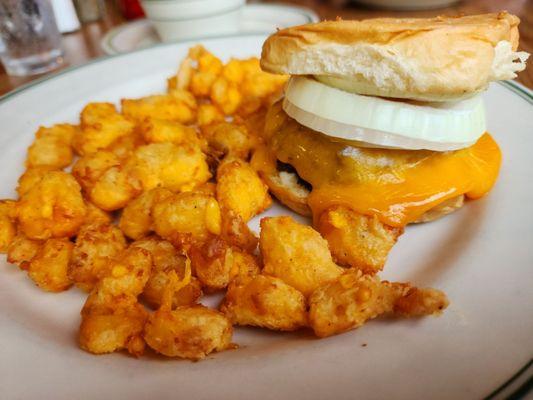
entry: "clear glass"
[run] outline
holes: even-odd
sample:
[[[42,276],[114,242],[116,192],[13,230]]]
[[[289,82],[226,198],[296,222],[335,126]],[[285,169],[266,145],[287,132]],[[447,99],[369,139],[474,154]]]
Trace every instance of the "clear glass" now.
[[[20,76],[32,75],[46,72],[58,67],[63,63],[61,44],[61,36],[57,27],[52,7],[49,0],[0,0],[0,48],[0,59],[9,75]]]

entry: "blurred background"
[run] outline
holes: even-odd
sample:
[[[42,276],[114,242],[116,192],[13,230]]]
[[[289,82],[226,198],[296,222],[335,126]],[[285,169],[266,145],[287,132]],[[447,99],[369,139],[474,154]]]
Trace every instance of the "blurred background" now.
[[[288,1],[198,0],[188,1],[176,0],[0,0],[0,96],[27,82],[65,67],[79,65],[98,57],[126,52],[168,41],[194,39],[231,34],[261,33],[268,34],[278,28],[340,17],[344,19],[360,19],[380,17],[424,17],[442,15],[478,14],[506,10],[520,17],[521,49],[533,54],[533,0],[358,0],[292,0]],[[533,88],[533,68],[528,68],[520,74],[517,80],[529,88]]]

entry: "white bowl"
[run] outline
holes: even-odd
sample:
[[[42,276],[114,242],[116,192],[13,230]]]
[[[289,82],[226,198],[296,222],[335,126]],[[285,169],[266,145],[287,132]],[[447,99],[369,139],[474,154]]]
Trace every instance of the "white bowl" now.
[[[159,35],[163,41],[170,41],[189,38],[211,36],[217,34],[223,34],[234,33],[238,31],[242,8],[245,4],[246,0],[143,0],[142,5],[147,16],[152,22]]]

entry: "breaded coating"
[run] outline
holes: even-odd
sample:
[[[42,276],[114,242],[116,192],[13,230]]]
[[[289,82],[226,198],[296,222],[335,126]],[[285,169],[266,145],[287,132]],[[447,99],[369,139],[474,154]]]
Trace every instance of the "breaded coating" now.
[[[262,275],[251,277],[237,278],[230,284],[220,309],[230,320],[235,325],[248,325],[262,327],[273,330],[292,331],[307,325],[307,318],[306,303],[304,295],[278,278]]]
[[[71,164],[73,157],[73,152],[71,147],[74,135],[79,131],[79,127],[74,125],[66,124],[59,124],[51,127],[40,127],[36,133],[36,139],[28,149],[28,153],[26,161],[26,167],[31,168],[45,166],[60,169],[64,168]]]
[[[161,305],[166,287],[170,282],[170,275],[173,271],[181,280],[184,280],[187,258],[179,253],[170,242],[158,239],[155,235],[135,242],[130,245],[133,247],[140,247],[150,252],[153,262],[152,272],[143,290],[142,297],[152,308],[157,308]],[[196,304],[202,294],[201,285],[199,281],[192,276],[190,282],[178,290],[174,291],[172,302],[172,307],[184,306]]]
[[[155,231],[158,235],[167,240],[179,248],[187,248],[194,243],[201,243],[205,241],[213,235],[219,235],[221,231],[221,215],[218,203],[214,197],[202,193],[190,192],[187,192],[174,195],[156,204],[152,208],[152,215]]]
[[[211,91],[212,86],[222,70],[222,62],[216,56],[204,49],[202,51],[198,51],[195,55],[195,59],[197,67],[191,77],[189,89],[196,97],[207,97]]]
[[[195,129],[194,128],[180,123],[154,118],[147,118],[139,124],[138,128],[144,139],[147,143],[159,143],[170,142],[178,145],[183,144],[196,144],[202,147],[203,145]]]
[[[306,225],[299,224],[290,217],[275,217],[271,218],[262,218],[261,223],[260,241],[259,243],[264,263],[263,273],[279,278],[300,291],[306,296],[310,295],[315,289],[327,282],[335,279],[341,275],[344,270],[333,262],[327,243],[318,232]]]
[[[408,317],[419,317],[429,315],[439,315],[449,304],[447,297],[442,291],[431,288],[419,288],[413,287],[409,284],[401,283],[391,283],[392,288],[396,293],[397,298],[394,304],[394,308],[393,312],[395,316]]]
[[[196,100],[190,93],[183,91],[174,91],[170,94],[162,95],[154,95],[136,99],[121,99],[122,113],[128,118],[134,121],[140,122],[149,117],[187,124],[193,122],[195,118],[197,105]]]
[[[122,136],[116,140],[111,144],[104,149],[112,153],[122,161],[126,160],[134,151],[138,147],[147,144],[140,133],[137,129],[128,135]]]
[[[381,282],[378,277],[364,274],[358,270],[351,269],[335,281],[328,283],[314,291],[309,298],[310,309],[309,314],[310,324],[317,336],[324,337],[354,329],[359,327],[369,320],[387,313],[405,317],[438,314],[449,304],[443,292],[432,289],[419,289],[411,287],[410,284]]]
[[[103,176],[106,171],[112,167],[120,165],[120,160],[116,155],[109,151],[104,151],[102,150],[95,153],[89,153],[79,158],[72,167],[72,174],[86,193],[89,193],[95,185],[98,180]]]
[[[173,195],[170,191],[164,188],[156,188],[145,192],[133,200],[129,202],[122,212],[119,223],[119,227],[126,236],[134,240],[139,239],[149,234],[153,229],[152,207]]]
[[[221,163],[217,171],[217,199],[221,207],[225,209],[232,210],[246,222],[256,215],[269,208],[272,203],[272,199],[268,193],[268,188],[259,177],[249,164],[244,161],[236,159]]]
[[[24,270],[28,270],[29,263],[35,256],[43,244],[43,241],[30,239],[20,232],[18,232],[16,236],[12,240],[7,253],[7,260],[9,263],[17,265],[20,269]]]
[[[233,331],[231,323],[223,314],[200,305],[189,307],[182,307],[172,310],[172,304],[173,292],[188,284],[190,280],[190,268],[188,266],[184,277],[180,282],[174,272],[169,275],[170,281],[165,291],[163,300],[160,308],[150,316],[145,327],[144,339],[149,346],[157,352],[170,357],[177,357],[198,360],[204,358],[208,354],[214,351],[221,351],[231,347],[231,339]]]
[[[227,122],[220,122],[208,126],[202,127],[202,136],[207,140],[209,147],[209,151],[214,157],[221,158],[227,155],[245,160],[248,158],[251,151],[257,144],[257,139],[253,136],[249,134],[244,126],[234,124]]]
[[[253,254],[258,244],[258,238],[255,233],[251,230],[241,217],[237,215],[231,210],[221,209],[221,230],[220,235],[226,242],[251,254]]]
[[[74,244],[66,237],[61,239],[48,239],[31,260],[28,266],[28,275],[38,287],[46,291],[53,292],[59,292],[67,289],[73,284],[68,275],[68,268],[72,255]]]
[[[131,354],[138,356],[143,353],[145,345],[142,336],[147,317],[147,313],[143,306],[137,302],[137,297],[142,291],[151,273],[152,267],[152,258],[148,251],[137,247],[124,250],[108,262],[107,273],[98,283],[91,292],[81,312],[82,319],[80,327],[79,338],[80,347],[87,351],[97,354],[107,353],[123,349],[127,349]]]
[[[82,226],[75,242],[72,260],[69,270],[69,274],[72,280],[77,286],[86,291],[90,291],[98,282],[100,279],[108,273],[108,265],[111,260],[122,252],[126,247],[126,241],[121,231],[115,226],[109,223],[96,221]]]
[[[27,169],[18,179],[18,185],[16,190],[20,198],[30,189],[38,183],[46,173],[57,169],[58,168],[47,166],[40,166]]]
[[[183,191],[190,190],[199,185],[209,180],[211,176],[206,160],[205,156],[199,147],[192,144],[177,145],[172,143],[156,143],[139,147],[132,156],[126,163],[126,169],[128,173],[140,181],[145,191],[159,187],[164,187],[172,191]]]
[[[227,287],[231,280],[238,276],[253,276],[260,273],[260,267],[255,257],[243,251],[229,245],[219,237],[215,237],[206,242],[201,246],[194,246],[190,249],[189,254],[194,272],[204,288],[211,292],[223,289]]]
[[[81,188],[72,175],[59,171],[52,171],[45,174],[40,181],[22,196],[17,204],[17,217],[20,230],[28,237],[32,239],[43,239],[75,236],[79,228],[84,221],[86,212],[86,207],[81,194]]]
[[[106,211],[113,211],[125,207],[128,202],[138,196],[142,191],[142,183],[134,176],[127,171],[121,166],[115,166],[108,169],[95,183],[89,193],[89,199],[98,207]]]
[[[16,228],[14,220],[16,216],[16,205],[15,201],[11,200],[0,200],[0,253],[7,253],[10,246],[16,235]]]
[[[337,263],[361,270],[365,273],[373,274],[383,269],[389,252],[399,237],[403,232],[403,228],[394,228],[381,223],[376,216],[368,216],[357,213],[346,207],[340,206],[335,206],[322,213],[317,224],[317,229],[328,242],[333,257]]]
[[[201,305],[189,307],[179,307],[173,311],[160,309],[150,316],[145,327],[144,340],[154,351],[169,357],[178,357],[193,360],[201,360],[211,353],[225,350],[232,347],[231,342],[233,330],[231,324],[224,315]]]
[[[90,202],[86,202],[86,206],[87,210],[85,217],[85,224],[100,223],[110,223],[114,220],[111,214],[101,209]]]
[[[106,148],[122,137],[132,134],[134,128],[134,124],[126,119],[124,116],[118,113],[114,105],[110,103],[89,103],[82,111],[80,116],[81,124],[81,130],[74,135],[72,144],[74,148],[79,155],[83,155],[95,152]]]
[[[211,86],[210,97],[211,101],[227,115],[231,115],[236,112],[241,104],[243,97],[238,86],[234,83],[227,80],[221,76],[216,79]]]
[[[102,270],[103,276],[96,288],[112,296],[118,296],[125,294],[135,296],[139,296],[142,292],[152,272],[153,266],[153,262],[150,252],[139,247],[129,247],[116,255],[115,257],[109,260],[106,266]]]
[[[138,303],[135,296],[127,295],[113,297],[107,296],[100,290],[95,290],[88,298],[81,312],[82,319],[80,327],[78,339],[81,348],[93,354],[103,354],[125,349],[134,356],[139,356],[143,353],[145,345],[142,335],[148,314],[142,305]]]
[[[201,127],[204,126],[224,121],[225,117],[223,112],[218,108],[214,105],[208,103],[204,104],[200,104],[198,108],[197,117],[197,125]]]

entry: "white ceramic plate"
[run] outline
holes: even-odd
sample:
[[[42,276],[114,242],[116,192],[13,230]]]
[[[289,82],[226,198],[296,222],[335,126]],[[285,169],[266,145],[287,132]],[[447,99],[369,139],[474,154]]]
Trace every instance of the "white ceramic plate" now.
[[[394,248],[382,277],[436,287],[448,293],[451,304],[442,317],[416,320],[376,320],[355,331],[321,340],[304,331],[290,334],[238,328],[233,338],[242,348],[213,355],[198,363],[165,359],[151,354],[137,360],[122,353],[100,356],[89,355],[77,347],[76,336],[84,295],[75,289],[59,294],[40,292],[17,267],[0,262],[0,397],[7,399],[147,399],[411,399],[480,399],[488,396],[521,371],[510,384],[492,398],[500,398],[521,385],[531,374],[530,362],[533,350],[533,171],[531,160],[533,129],[531,94],[501,85],[493,85],[485,95],[489,127],[503,150],[504,160],[500,178],[494,190],[484,199],[470,203],[454,214],[433,223],[409,227]],[[75,122],[81,108],[89,101],[110,101],[164,91],[166,78],[175,72],[179,61],[194,41],[155,47],[96,61],[83,67],[66,71],[0,99],[0,198],[13,196],[17,178],[22,171],[25,152],[37,127],[63,121]],[[259,53],[264,36],[236,36],[203,41],[207,47],[223,58],[252,56]],[[280,206],[274,206],[267,214],[291,214]]]
[[[256,34],[261,33],[268,34],[273,32],[278,28],[283,28],[291,26],[300,25],[319,21],[318,15],[309,9],[301,7],[267,4],[249,4],[243,7],[241,19],[240,32],[245,33],[252,33]],[[111,55],[123,53],[151,46],[160,43],[161,41],[151,22],[146,19],[142,19],[119,26],[109,31],[104,37],[101,42],[101,46],[104,52]]]

